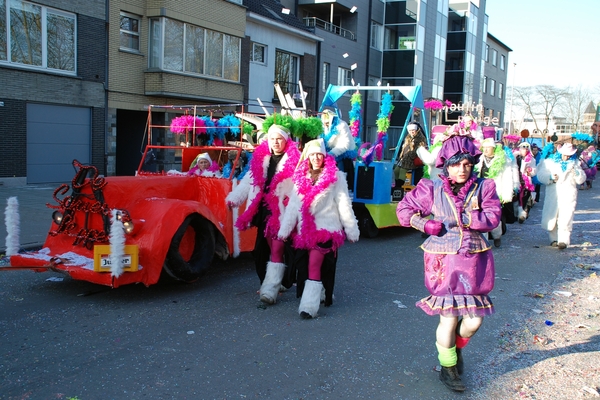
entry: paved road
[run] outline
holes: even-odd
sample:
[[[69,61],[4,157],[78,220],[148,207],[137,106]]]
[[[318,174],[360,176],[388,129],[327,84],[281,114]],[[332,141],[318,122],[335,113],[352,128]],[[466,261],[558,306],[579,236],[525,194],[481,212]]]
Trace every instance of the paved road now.
[[[81,400],[98,399],[388,399],[458,399],[486,391],[485,365],[493,361],[515,313],[535,307],[534,299],[523,295],[551,282],[568,260],[569,250],[561,252],[547,245],[547,236],[539,227],[541,208],[538,204],[525,224],[510,225],[502,247],[494,250],[497,264],[497,282],[493,294],[498,313],[486,320],[482,329],[465,352],[467,393],[461,396],[447,391],[437,379],[434,334],[437,321],[414,307],[414,302],[426,295],[422,280],[421,234],[410,229],[387,229],[379,237],[344,246],[340,252],[334,304],[328,308],[322,308],[316,320],[301,320],[296,313],[299,301],[292,291],[282,294],[277,305],[265,309],[257,299],[258,281],[249,255],[217,264],[202,280],[192,285],[162,284],[147,288],[139,285],[110,289],[66,278],[60,282],[46,280],[63,276],[53,272],[38,274],[27,271],[0,272],[0,399],[49,399],[77,397]],[[580,193],[587,212],[598,212],[596,189]],[[32,222],[28,213],[21,213],[26,224],[45,226],[45,219],[36,213]],[[573,239],[575,244],[588,240],[583,234]]]

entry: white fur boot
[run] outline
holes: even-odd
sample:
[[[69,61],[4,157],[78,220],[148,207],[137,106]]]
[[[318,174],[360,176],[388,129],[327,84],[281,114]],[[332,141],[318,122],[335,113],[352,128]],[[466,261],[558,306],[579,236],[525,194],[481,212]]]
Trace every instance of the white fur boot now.
[[[320,305],[321,297],[321,293],[323,286],[321,281],[306,280],[299,308],[299,313],[301,317],[306,318],[316,318]]]
[[[281,285],[286,265],[283,263],[278,263],[269,261],[267,264],[266,274],[263,282],[260,289],[260,300],[267,304],[275,304]]]
[[[527,213],[520,205],[518,208],[518,215],[519,223],[523,223],[527,218]]]

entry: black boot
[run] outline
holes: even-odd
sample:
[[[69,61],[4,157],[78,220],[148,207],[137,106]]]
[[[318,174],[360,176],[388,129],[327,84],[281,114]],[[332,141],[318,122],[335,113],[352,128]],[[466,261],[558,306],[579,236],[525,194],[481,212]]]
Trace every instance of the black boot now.
[[[462,375],[464,370],[464,363],[462,355],[462,349],[457,347],[456,350],[457,358],[457,362],[456,367],[459,375]]]
[[[448,367],[443,367],[442,365],[439,377],[441,381],[445,386],[454,391],[459,392],[464,392],[466,389],[465,385],[462,382],[458,372],[456,366]]]

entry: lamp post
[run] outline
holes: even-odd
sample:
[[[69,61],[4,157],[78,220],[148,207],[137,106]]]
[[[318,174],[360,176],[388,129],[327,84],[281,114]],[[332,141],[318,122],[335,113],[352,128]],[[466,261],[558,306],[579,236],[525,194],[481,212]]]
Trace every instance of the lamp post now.
[[[509,112],[509,117],[508,128],[509,134],[512,134],[512,130],[511,125],[512,125],[513,111],[512,113],[513,107],[514,92],[515,78],[515,68],[517,64],[513,62],[513,79],[511,91],[511,96]]]

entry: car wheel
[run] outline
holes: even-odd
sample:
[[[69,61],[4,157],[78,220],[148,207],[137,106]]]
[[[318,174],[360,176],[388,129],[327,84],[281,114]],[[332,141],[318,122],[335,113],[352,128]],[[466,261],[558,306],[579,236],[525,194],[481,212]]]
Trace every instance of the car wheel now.
[[[206,219],[198,214],[192,214],[187,216],[173,236],[164,264],[164,269],[167,274],[177,280],[189,283],[193,282],[199,279],[200,277],[210,265],[215,251],[215,234],[213,225]]]

